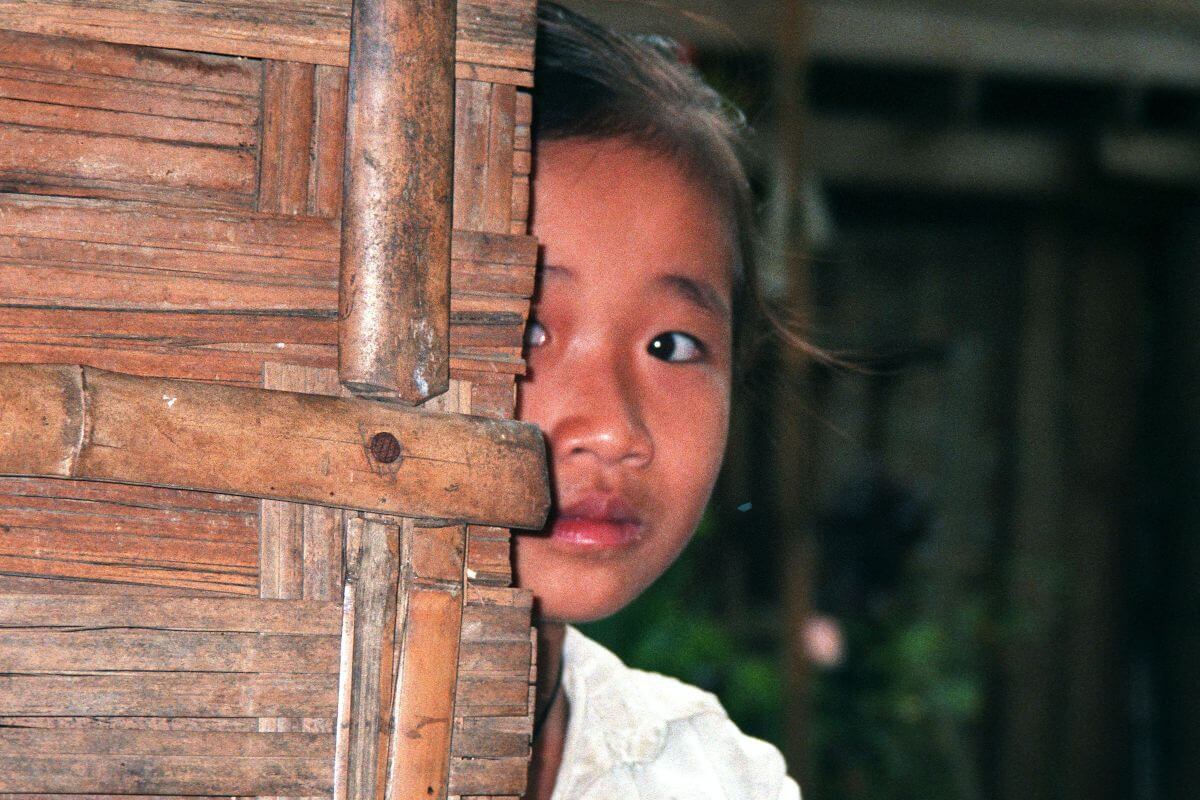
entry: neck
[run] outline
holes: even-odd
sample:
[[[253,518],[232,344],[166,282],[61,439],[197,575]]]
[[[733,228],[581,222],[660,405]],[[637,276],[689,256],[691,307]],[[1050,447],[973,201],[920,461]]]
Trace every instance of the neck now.
[[[563,754],[568,717],[568,703],[560,685],[556,691],[562,660],[562,647],[566,628],[562,623],[539,621],[537,625],[537,672],[534,719],[543,720],[534,739],[526,800],[550,800]]]

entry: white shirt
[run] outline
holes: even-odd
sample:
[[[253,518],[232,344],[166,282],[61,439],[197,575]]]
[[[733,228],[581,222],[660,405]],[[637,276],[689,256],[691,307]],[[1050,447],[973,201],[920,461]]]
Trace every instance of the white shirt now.
[[[741,733],[713,695],[666,676],[629,668],[608,650],[568,625],[564,641],[562,689],[571,703],[563,758],[551,800],[800,800],[799,787],[787,774],[782,756],[772,745]]]

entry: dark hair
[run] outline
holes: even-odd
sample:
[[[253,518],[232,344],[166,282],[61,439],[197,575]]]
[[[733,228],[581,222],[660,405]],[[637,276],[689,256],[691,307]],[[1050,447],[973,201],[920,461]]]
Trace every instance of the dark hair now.
[[[753,195],[747,173],[747,128],[743,115],[700,77],[696,70],[680,61],[673,43],[665,39],[619,34],[555,3],[539,3],[535,74],[533,135],[536,142],[574,138],[623,138],[672,158],[694,181],[708,188],[725,211],[734,236],[736,253],[732,271],[734,352],[743,355],[764,314],[756,286],[757,229]],[[735,366],[746,360],[735,357]]]

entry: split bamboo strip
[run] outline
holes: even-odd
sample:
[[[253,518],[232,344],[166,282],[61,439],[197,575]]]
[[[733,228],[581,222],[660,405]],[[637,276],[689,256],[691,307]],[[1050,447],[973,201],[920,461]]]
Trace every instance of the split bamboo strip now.
[[[26,754],[18,756],[0,756],[0,793],[95,794],[100,786],[109,794],[254,796],[264,794],[292,794],[316,795],[330,790],[330,761],[326,758],[287,758],[281,757],[241,758],[228,754],[217,756],[155,756],[57,755]]]
[[[85,623],[92,628],[139,628],[184,631],[210,631],[327,636],[340,636],[341,610],[339,603],[308,600],[282,601],[247,598],[105,596],[45,594],[6,594],[0,594],[0,632],[16,628],[76,628]]]
[[[406,589],[397,623],[402,642],[397,674],[388,784],[388,797],[446,797],[447,790],[462,609],[466,527],[419,528],[407,520],[404,526]]]
[[[7,728],[0,734],[0,755],[7,756],[54,753],[76,755],[221,756],[245,758],[301,758],[326,760],[333,747],[332,735],[326,734],[302,733],[283,733],[266,736],[253,732],[229,731],[199,731],[40,729],[31,728]]]
[[[169,717],[333,717],[337,703],[337,676],[333,674],[296,674],[254,673],[237,676],[236,680],[228,673],[186,672],[118,672],[114,673],[51,674],[0,674],[0,716],[70,717],[74,716]]]
[[[343,642],[343,681],[348,682],[339,701],[335,775],[345,775],[335,782],[335,797],[350,800],[374,800],[381,797],[387,757],[386,737],[389,730],[397,605],[399,586],[400,531],[397,520],[390,521],[385,518],[347,516],[347,611],[353,614],[353,622],[347,621],[349,643]]]
[[[128,629],[74,630],[32,630],[23,628],[0,631],[0,662],[8,672],[115,671],[181,671],[238,673],[329,674],[336,671],[339,646],[338,636],[287,635],[237,632]]]

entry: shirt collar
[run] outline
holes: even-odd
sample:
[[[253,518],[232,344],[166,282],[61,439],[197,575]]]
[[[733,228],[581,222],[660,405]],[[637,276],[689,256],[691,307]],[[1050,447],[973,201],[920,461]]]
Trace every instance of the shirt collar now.
[[[660,756],[666,744],[669,723],[711,710],[711,698],[674,680],[632,669],[623,664],[618,657],[571,626],[567,626],[563,648],[563,689],[570,702],[570,714],[563,761],[586,771],[607,771],[618,765],[634,765],[652,762]]]

